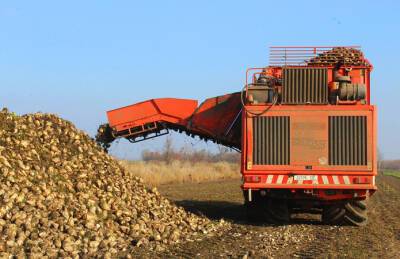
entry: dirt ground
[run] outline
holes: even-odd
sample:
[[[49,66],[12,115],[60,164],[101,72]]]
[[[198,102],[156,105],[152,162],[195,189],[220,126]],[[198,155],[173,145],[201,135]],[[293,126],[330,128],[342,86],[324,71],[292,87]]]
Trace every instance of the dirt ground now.
[[[221,257],[244,258],[341,258],[400,258],[400,179],[389,176],[379,176],[377,180],[379,191],[369,200],[369,223],[365,228],[328,226],[320,224],[320,215],[297,215],[292,224],[284,226],[252,225],[245,222],[245,215],[242,205],[243,201],[238,180],[233,180],[199,184],[169,185],[160,186],[159,190],[162,194],[186,209],[197,214],[204,215],[215,220],[223,219],[232,223],[232,230],[200,241],[194,241],[176,245],[163,252],[147,251],[143,249],[138,249],[135,254],[137,257],[160,258],[217,258]]]

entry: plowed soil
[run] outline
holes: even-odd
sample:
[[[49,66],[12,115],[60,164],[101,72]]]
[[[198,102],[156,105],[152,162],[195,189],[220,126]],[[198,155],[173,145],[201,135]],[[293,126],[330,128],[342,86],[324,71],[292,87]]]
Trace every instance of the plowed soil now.
[[[243,200],[240,188],[240,182],[235,180],[209,183],[176,185],[166,185],[159,188],[162,194],[187,210],[214,220],[224,219],[232,223],[232,230],[200,241],[195,241],[178,244],[170,247],[166,251],[150,252],[144,249],[136,251],[136,257],[163,258],[217,258],[221,257],[242,258],[377,258],[400,258],[400,179],[389,176],[378,176],[377,183],[380,190],[371,197],[368,204],[369,208],[369,222],[366,227],[328,226],[320,224],[320,215],[298,214],[290,225],[282,226],[253,225],[246,222],[244,211],[242,207]]]

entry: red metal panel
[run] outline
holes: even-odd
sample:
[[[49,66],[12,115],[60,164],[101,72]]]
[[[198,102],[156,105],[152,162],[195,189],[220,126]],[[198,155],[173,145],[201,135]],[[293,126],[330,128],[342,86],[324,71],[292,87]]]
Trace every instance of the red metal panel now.
[[[292,133],[291,144],[291,165],[253,165],[252,160],[253,147],[252,120],[253,114],[248,114],[244,117],[246,121],[246,134],[243,139],[246,152],[246,156],[242,156],[247,167],[242,171],[244,175],[253,173],[262,174],[274,173],[299,174],[329,174],[348,174],[350,171],[353,174],[363,174],[376,175],[377,164],[375,147],[376,143],[376,115],[375,106],[363,105],[307,105],[277,106],[273,107],[264,115],[273,116],[291,116],[291,124],[298,122],[328,122],[328,116],[358,116],[367,116],[367,135],[367,158],[368,164],[365,166],[359,166],[337,165],[333,166],[321,163],[320,157],[328,158],[327,145],[327,137],[328,139],[327,127],[322,127],[320,130],[307,132],[300,131],[301,135],[295,135],[299,132],[295,132],[296,128],[291,126]],[[325,144],[322,149],[315,152],[307,149],[304,145],[300,145],[299,148],[293,147],[293,141],[297,138],[301,138],[314,140],[320,138]],[[265,106],[252,106],[247,108],[254,112],[265,110]],[[307,169],[305,165],[312,165],[312,170]]]
[[[224,143],[225,142],[231,143],[235,147],[240,148],[241,136],[241,115],[242,105],[240,100],[241,96],[239,92],[211,98],[204,101],[193,114],[187,126],[189,128],[206,134]]]

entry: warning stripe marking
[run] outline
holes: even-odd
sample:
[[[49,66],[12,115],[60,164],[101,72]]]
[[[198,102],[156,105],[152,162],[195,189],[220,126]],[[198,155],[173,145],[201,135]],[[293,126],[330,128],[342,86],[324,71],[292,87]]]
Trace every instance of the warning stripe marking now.
[[[293,175],[289,176],[290,175],[279,175],[273,174],[275,175],[267,175],[266,180],[266,184],[294,184],[305,185],[314,184],[312,185],[320,184],[327,185],[331,184],[336,185],[348,185],[352,184],[352,178],[348,176],[336,175],[317,175],[317,179],[309,180],[294,180],[294,179]],[[372,181],[375,181],[374,177],[372,177]]]
[[[282,184],[283,176],[284,175],[279,175],[277,180],[277,184]]]
[[[339,176],[332,176],[333,182],[335,185],[340,184],[338,177]]]

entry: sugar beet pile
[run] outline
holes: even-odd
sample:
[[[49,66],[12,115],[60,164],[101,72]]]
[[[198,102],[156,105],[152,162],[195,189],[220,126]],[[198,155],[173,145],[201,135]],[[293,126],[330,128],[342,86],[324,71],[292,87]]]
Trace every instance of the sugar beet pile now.
[[[306,61],[308,65],[313,66],[320,66],[320,65],[324,66],[331,65],[333,66],[339,63],[346,66],[352,65],[353,66],[371,66],[368,60],[365,59],[364,55],[361,50],[353,48],[337,47],[332,48],[332,49],[319,54],[316,57],[312,58],[308,61]]]
[[[4,109],[0,113],[0,257],[14,254],[47,255],[51,257],[93,255],[108,256],[146,244],[149,248],[162,248],[168,244],[198,238],[227,226],[224,222],[214,223],[205,218],[191,214],[172,204],[158,193],[156,189],[147,189],[140,179],[127,172],[112,158],[108,155],[85,133],[76,129],[71,123],[50,114],[36,114],[17,116]]]

